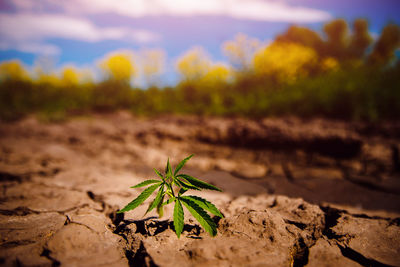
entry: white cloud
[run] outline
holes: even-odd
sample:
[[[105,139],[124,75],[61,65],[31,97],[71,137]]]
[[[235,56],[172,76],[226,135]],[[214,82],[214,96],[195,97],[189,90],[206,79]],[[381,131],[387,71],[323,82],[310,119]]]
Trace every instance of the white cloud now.
[[[131,33],[131,37],[135,40],[140,43],[148,43],[157,41],[161,39],[161,38],[159,35],[155,34],[152,32],[144,30],[137,30]]]
[[[54,55],[60,53],[60,48],[48,42],[49,38],[59,38],[91,42],[96,42],[104,40],[122,40],[143,43],[155,42],[159,40],[160,36],[152,32],[141,29],[133,29],[126,27],[100,27],[84,17],[91,14],[111,14],[115,16],[123,16],[135,18],[163,15],[186,17],[196,15],[202,15],[225,16],[238,19],[262,21],[301,23],[324,21],[330,19],[331,15],[326,11],[298,6],[290,5],[283,0],[120,0],[116,1],[106,0],[70,0],[66,1],[54,0],[8,0],[16,9],[18,13],[0,13],[0,50],[16,49],[20,51]]]
[[[50,44],[33,42],[17,43],[10,42],[6,41],[1,41],[0,44],[0,50],[16,50],[22,52],[37,54],[44,55],[57,55],[61,52],[60,48],[54,45]]]
[[[298,23],[307,22],[316,22],[328,20],[332,17],[328,12],[316,9],[297,6],[291,6],[283,1],[261,0],[117,0],[119,2],[107,0],[72,0],[66,1],[44,0],[36,0],[34,6],[30,6],[27,0],[17,0],[14,4],[22,10],[43,10],[51,8],[60,8],[67,12],[78,14],[103,13],[110,13],[137,18],[138,17],[156,15],[186,16],[199,15],[215,15],[233,17],[233,18],[263,21],[288,22]]]
[[[0,29],[0,36],[7,39],[18,40],[38,40],[46,38],[61,38],[78,40],[90,42],[95,42],[108,39],[125,39],[143,42],[152,41],[158,38],[156,34],[142,30],[133,30],[123,27],[108,27],[100,28],[96,26],[89,21],[84,19],[71,17],[63,15],[40,14],[0,14],[0,25],[4,25]]]
[[[20,14],[0,14],[0,38],[1,40],[0,49],[14,49],[25,52],[37,53],[38,52],[48,54],[58,54],[60,51],[58,47],[44,42],[50,38],[59,38],[76,40],[90,42],[96,42],[104,40],[125,40],[142,43],[152,42],[158,40],[159,36],[151,32],[143,30],[134,30],[124,27],[107,27],[101,28],[96,26],[88,20],[64,15],[46,14],[31,14],[24,13]]]
[[[240,2],[244,4],[240,5],[232,4],[229,13],[234,17],[244,19],[249,16],[256,20],[274,21],[287,22],[315,22],[324,21],[332,18],[328,12],[309,8],[301,7],[292,7],[288,5],[281,2],[277,2],[253,1],[248,1],[248,4],[245,5],[243,0],[239,1],[237,0],[231,2]]]

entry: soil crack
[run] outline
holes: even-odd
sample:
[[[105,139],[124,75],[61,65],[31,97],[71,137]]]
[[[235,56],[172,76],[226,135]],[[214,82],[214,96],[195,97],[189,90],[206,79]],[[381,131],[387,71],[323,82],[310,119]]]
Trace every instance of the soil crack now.
[[[145,248],[143,244],[141,241],[139,249],[134,253],[130,250],[126,250],[126,255],[130,267],[156,267],[159,266],[155,264],[153,259],[152,258],[148,253]]]
[[[372,266],[377,267],[393,267],[395,266],[388,265],[380,262],[373,259],[367,258],[360,253],[347,246],[342,246],[341,244],[337,244],[343,256],[356,262],[363,266],[368,267]]]
[[[42,257],[46,257],[48,259],[52,262],[52,266],[55,267],[59,266],[61,265],[60,261],[59,261],[55,259],[50,256],[51,252],[49,249],[45,248],[44,248],[42,253],[41,255]]]
[[[360,178],[352,177],[346,170],[342,170],[344,179],[354,184],[368,189],[374,191],[381,192],[389,194],[398,195],[400,195],[400,190],[396,188],[391,188],[379,185],[380,184],[370,182],[366,180]]]
[[[305,244],[304,240],[301,236],[292,248],[290,253],[291,259],[291,267],[302,267],[308,264],[309,258],[309,247]]]
[[[285,223],[291,224],[295,226],[301,230],[305,230],[303,229],[307,228],[307,224],[306,224],[299,222],[294,221],[286,219],[284,219]]]
[[[91,191],[88,191],[86,192],[89,198],[95,202],[99,203],[101,206],[102,208],[103,209],[98,211],[103,212],[106,210],[106,204],[102,196],[101,195],[97,195],[95,194]]]
[[[3,182],[8,181],[22,183],[20,182],[28,180],[31,178],[30,174],[27,174],[17,175],[6,172],[0,172],[0,181]]]
[[[0,247],[4,249],[9,248],[13,248],[19,246],[27,245],[31,244],[36,243],[35,241],[31,240],[19,240],[15,241],[5,242],[1,244],[0,243]]]
[[[63,215],[68,212],[79,209],[87,207],[90,205],[86,203],[81,205],[63,210],[37,210],[29,209],[31,208],[25,206],[21,206],[11,210],[0,209],[0,213],[1,215],[12,216],[25,216],[31,214],[53,213],[58,213],[62,215]]]
[[[338,240],[342,239],[345,235],[339,235],[332,230],[332,228],[338,224],[338,220],[342,215],[343,212],[341,210],[333,208],[326,206],[327,207],[320,206],[321,210],[324,211],[325,223],[322,233],[325,236],[329,239],[333,239]]]

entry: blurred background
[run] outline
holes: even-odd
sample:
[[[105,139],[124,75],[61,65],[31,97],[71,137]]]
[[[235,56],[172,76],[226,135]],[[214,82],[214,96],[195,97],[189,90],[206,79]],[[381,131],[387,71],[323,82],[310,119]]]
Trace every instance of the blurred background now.
[[[30,0],[0,0],[0,266],[129,266],[189,265],[278,266],[353,266],[356,262],[364,266],[400,266],[400,0]],[[219,237],[213,240],[205,238],[198,225],[186,216],[185,238],[177,243],[171,221],[173,208],[167,206],[164,219],[154,219],[155,213],[144,215],[147,204],[124,215],[115,213],[139,195],[142,189],[129,188],[143,180],[156,178],[153,167],[162,171],[168,159],[173,167],[190,154],[196,154],[181,171],[219,187],[223,192],[192,192],[211,201],[224,213],[225,218],[219,222]]]
[[[400,114],[400,65],[399,61],[400,27],[400,6],[397,0],[370,1],[364,0],[347,1],[289,0],[272,1],[262,0],[195,1],[139,0],[108,1],[90,0],[53,1],[5,0],[0,2],[0,116],[2,120],[14,120],[33,113],[50,120],[62,120],[71,115],[102,111],[128,110],[139,115],[182,114],[258,117],[296,115],[304,118],[319,117],[372,122],[397,119]]]

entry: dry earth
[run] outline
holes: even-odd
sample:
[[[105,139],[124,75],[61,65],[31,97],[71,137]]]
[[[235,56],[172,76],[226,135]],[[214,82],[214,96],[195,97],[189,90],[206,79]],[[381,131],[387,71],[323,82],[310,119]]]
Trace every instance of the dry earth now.
[[[400,266],[400,162],[399,158],[400,124],[365,125],[322,120],[302,121],[298,119],[268,119],[257,121],[193,117],[165,117],[149,119],[134,118],[125,112],[74,119],[67,122],[47,124],[31,118],[16,122],[0,124],[0,265],[9,266],[293,266]],[[173,164],[193,152],[197,155],[184,167],[186,172],[223,188],[223,193],[204,192],[200,194],[215,203],[226,217],[217,221],[219,233],[215,238],[209,237],[191,216],[186,216],[184,231],[180,239],[175,236],[171,221],[171,206],[161,220],[153,216],[143,217],[145,206],[123,215],[115,213],[136,196],[141,191],[128,188],[146,178],[154,178],[152,167],[162,168],[167,158],[171,158]]]

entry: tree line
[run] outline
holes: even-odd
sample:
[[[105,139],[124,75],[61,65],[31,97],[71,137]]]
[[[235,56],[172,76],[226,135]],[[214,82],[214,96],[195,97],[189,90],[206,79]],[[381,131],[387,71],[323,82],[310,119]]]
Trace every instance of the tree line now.
[[[397,55],[400,44],[400,27],[392,23],[387,24],[375,39],[370,36],[367,19],[356,19],[350,27],[344,19],[336,19],[323,25],[322,34],[305,27],[292,25],[268,44],[242,34],[220,45],[229,62],[215,62],[202,47],[194,47],[182,54],[176,63],[176,69],[181,79],[173,87],[161,87],[160,79],[165,67],[166,55],[162,50],[126,51],[117,51],[104,56],[97,65],[102,78],[95,80],[91,71],[78,69],[72,66],[67,66],[57,73],[45,64],[38,64],[31,72],[16,59],[0,63],[0,118],[5,119],[15,119],[34,112],[48,119],[62,119],[71,114],[79,114],[94,111],[111,111],[119,109],[126,109],[141,115],[155,115],[167,113],[254,117],[294,115],[305,117],[325,117],[342,119],[375,121],[397,119],[400,115],[400,62]],[[132,85],[133,79],[142,79],[148,88],[144,89]]]

